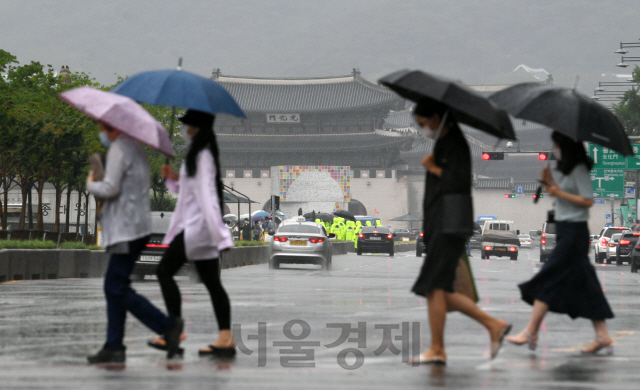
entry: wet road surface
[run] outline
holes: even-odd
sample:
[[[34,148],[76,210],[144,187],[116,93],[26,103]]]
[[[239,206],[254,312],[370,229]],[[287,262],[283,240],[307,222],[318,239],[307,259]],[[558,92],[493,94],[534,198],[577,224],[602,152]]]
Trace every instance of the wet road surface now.
[[[429,340],[425,301],[409,292],[422,262],[411,253],[398,253],[393,259],[383,255],[335,255],[332,270],[323,271],[313,266],[287,266],[275,271],[264,265],[225,270],[221,273],[232,303],[232,321],[245,348],[232,363],[197,357],[197,349],[214,341],[218,330],[204,286],[180,277],[187,336],[184,359],[168,362],[162,353],[145,346],[152,333],[129,315],[127,325],[127,362],[125,367],[94,367],[86,365],[86,356],[99,350],[105,336],[105,308],[101,279],[85,279],[19,282],[0,284],[0,389],[222,389],[263,388],[294,389],[319,388],[405,389],[439,387],[447,388],[534,389],[637,389],[640,382],[640,333],[640,275],[629,273],[629,266],[597,265],[597,273],[616,318],[608,323],[615,344],[615,356],[581,357],[579,347],[595,337],[590,321],[549,313],[542,327],[537,352],[530,352],[524,347],[505,345],[497,359],[489,360],[489,335],[479,324],[455,312],[447,316],[446,339],[448,362],[447,367],[411,366],[402,361],[427,347]],[[472,265],[483,309],[514,324],[514,333],[525,327],[531,308],[520,300],[516,284],[531,277],[540,268],[537,249],[521,250],[518,261],[499,258],[480,260],[479,251],[473,251]],[[159,287],[155,281],[135,282],[133,287],[164,309]]]

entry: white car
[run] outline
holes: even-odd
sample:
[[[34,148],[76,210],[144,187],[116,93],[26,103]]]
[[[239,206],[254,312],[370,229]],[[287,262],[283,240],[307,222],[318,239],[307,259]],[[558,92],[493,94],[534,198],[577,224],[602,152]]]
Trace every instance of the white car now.
[[[610,239],[613,234],[620,233],[626,233],[632,231],[628,228],[622,227],[605,227],[600,233],[599,237],[596,241],[594,249],[595,259],[595,263],[603,263],[607,258],[607,252]]]
[[[518,236],[518,240],[519,238],[521,248],[532,248],[532,239],[530,235],[528,234],[521,234],[519,235]]]
[[[329,239],[336,236],[333,233],[327,234],[323,225],[319,223],[293,220],[294,221],[284,221],[273,235],[270,245],[269,264],[269,268],[275,269],[279,268],[281,264],[313,264],[320,265],[323,270],[330,270],[332,261],[332,245]]]
[[[611,236],[611,237],[608,243],[606,254],[606,263],[608,264],[612,263],[613,260],[616,259],[617,252],[617,248],[619,244],[620,238],[622,237],[622,233],[616,233]]]

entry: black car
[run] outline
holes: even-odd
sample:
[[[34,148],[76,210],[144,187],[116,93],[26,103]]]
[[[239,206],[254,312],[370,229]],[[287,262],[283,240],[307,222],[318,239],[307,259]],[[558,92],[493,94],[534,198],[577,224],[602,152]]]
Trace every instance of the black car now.
[[[420,232],[417,238],[416,243],[416,257],[422,257],[423,253],[425,252],[424,237],[424,233]]]
[[[134,270],[132,273],[138,279],[143,280],[145,275],[155,275],[157,267],[165,252],[169,245],[163,245],[162,243],[165,233],[153,233],[150,238],[145,248],[141,253],[139,258],[135,265]]]
[[[357,255],[362,255],[362,253],[387,253],[391,256],[394,256],[394,235],[389,228],[383,227],[376,227],[364,226],[361,232],[358,236],[357,251]]]
[[[628,245],[632,248],[630,256],[631,272],[636,273],[640,267],[640,240],[637,239],[640,237],[640,233],[634,233],[634,236],[636,239],[635,243]],[[632,241],[624,236],[630,233],[623,234],[623,239]]]
[[[631,257],[633,250],[637,243],[640,236],[640,233],[625,232],[621,236],[617,244],[615,260],[616,260],[616,265],[620,265],[624,262],[632,263],[632,259]]]

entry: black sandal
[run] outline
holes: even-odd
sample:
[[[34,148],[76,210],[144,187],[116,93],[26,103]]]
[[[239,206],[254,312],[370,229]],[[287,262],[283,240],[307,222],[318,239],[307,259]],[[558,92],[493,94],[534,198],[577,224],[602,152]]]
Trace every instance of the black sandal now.
[[[210,351],[205,351],[199,350],[199,356],[206,356],[224,358],[231,358],[235,357],[236,353],[236,347],[224,348],[219,348],[209,344]]]
[[[155,349],[163,351],[167,351],[167,346],[166,341],[162,344],[157,342],[156,339],[160,339],[164,341],[164,337],[155,337],[149,340],[148,339],[147,345]],[[182,355],[184,354],[184,350],[181,346],[178,350],[178,355]]]

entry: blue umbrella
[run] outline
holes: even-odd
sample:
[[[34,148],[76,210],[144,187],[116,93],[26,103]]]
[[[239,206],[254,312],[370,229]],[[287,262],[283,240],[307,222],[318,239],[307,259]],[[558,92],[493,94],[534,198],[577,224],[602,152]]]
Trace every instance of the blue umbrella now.
[[[180,70],[158,70],[139,73],[130,77],[114,87],[111,92],[129,97],[137,101],[154,105],[180,107],[204,112],[212,114],[224,113],[244,118],[246,117],[232,96],[220,85],[214,81],[198,75]]]
[[[270,215],[268,212],[264,211],[256,211],[258,212],[254,212],[252,216],[255,217],[263,217],[261,218],[269,217]]]

